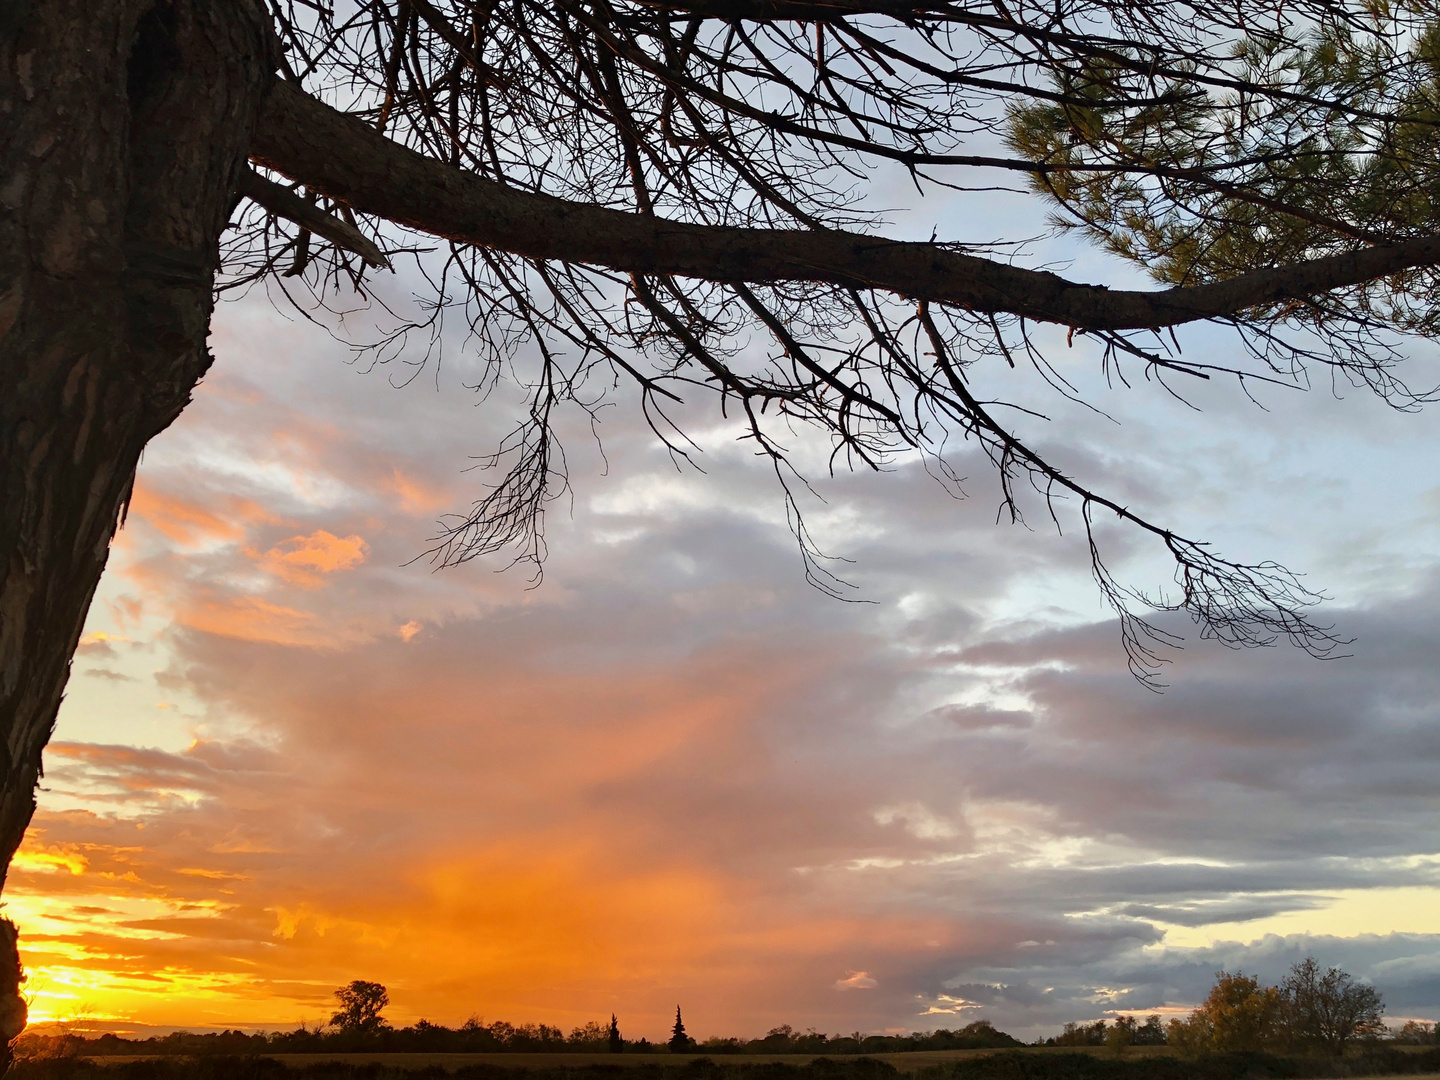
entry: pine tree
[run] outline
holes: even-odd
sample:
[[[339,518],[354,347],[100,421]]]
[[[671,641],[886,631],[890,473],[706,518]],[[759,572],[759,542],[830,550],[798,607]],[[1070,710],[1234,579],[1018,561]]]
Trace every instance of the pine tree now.
[[[680,1007],[677,1005],[676,1019],[668,1045],[673,1052],[684,1052],[692,1048],[693,1042],[687,1034],[683,1024]]]
[[[608,1034],[608,1042],[609,1052],[614,1053],[619,1053],[623,1052],[623,1040],[620,1033],[616,1016],[612,1013]]]

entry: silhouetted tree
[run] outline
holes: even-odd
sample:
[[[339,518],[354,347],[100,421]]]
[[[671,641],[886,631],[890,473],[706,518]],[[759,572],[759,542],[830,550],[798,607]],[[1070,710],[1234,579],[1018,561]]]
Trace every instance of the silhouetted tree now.
[[[1135,1029],[1134,1041],[1136,1045],[1164,1045],[1166,1041],[1166,1034],[1159,1014],[1150,1014],[1144,1022]]]
[[[990,457],[1012,519],[1021,520],[1020,490],[1075,502],[1101,592],[1119,611],[1123,644],[1137,674],[1152,676],[1170,634],[1144,620],[1151,610],[1185,611],[1206,634],[1242,646],[1287,638],[1322,653],[1335,639],[1304,614],[1317,596],[1281,566],[1231,561],[1071,473],[1014,426],[1024,401],[990,401],[985,369],[1012,369],[1074,394],[1047,361],[1048,338],[1091,341],[1107,375],[1173,380],[1228,378],[1305,385],[1308,367],[1366,386],[1402,408],[1422,401],[1395,373],[1409,340],[1440,336],[1434,5],[1340,0],[490,0],[11,0],[0,12],[0,666],[0,871],[21,842],[76,645],[146,444],[177,418],[212,359],[206,344],[216,293],[267,281],[316,315],[373,295],[375,273],[406,257],[435,288],[368,347],[386,360],[411,336],[438,342],[448,317],[470,331],[493,379],[519,361],[530,404],[494,453],[498,482],[435,538],[436,560],[455,564],[510,545],[539,562],[546,505],[566,488],[555,423],[565,408],[593,412],[623,386],[676,454],[689,452],[673,410],[706,398],[738,422],[781,482],[809,575],[840,593],[799,519],[787,449],[796,425],[820,432],[840,462],[877,470],[898,453],[919,454],[958,492],[944,451],[964,439]],[[1159,289],[1108,288],[1028,266],[1013,245],[888,239],[858,184],[888,181],[898,168],[922,191],[994,185],[995,173],[1024,177],[1083,230],[1158,277]],[[1112,578],[1091,525],[1100,514],[1132,527],[1176,567],[1173,595],[1143,595]],[[1237,333],[1237,348],[1208,364],[1181,356],[1174,328],[1207,321]],[[1005,137],[1006,151],[965,145],[970,135]]]
[[[1089,1024],[1080,1024],[1073,1022],[1064,1023],[1061,1034],[1046,1042],[1059,1046],[1101,1046],[1106,1042],[1107,1029],[1105,1021],[1101,1019]]]
[[[616,1016],[613,1012],[608,1031],[608,1044],[609,1052],[614,1053],[622,1053],[624,1046]]]
[[[683,1023],[680,1008],[677,1004],[676,1018],[668,1044],[672,1052],[685,1052],[693,1048],[694,1042],[686,1033]]]
[[[387,987],[377,983],[360,980],[354,980],[346,986],[333,992],[341,1007],[331,1017],[330,1023],[344,1032],[374,1033],[389,1025],[380,1014],[389,1002]]]
[[[1335,1055],[1342,1055],[1347,1045],[1357,1038],[1376,1037],[1384,1032],[1382,996],[1371,986],[1355,982],[1352,976],[1336,967],[1322,970],[1314,957],[1308,957],[1294,965],[1279,989],[1286,1032],[1290,1041],[1297,1045],[1321,1048]]]

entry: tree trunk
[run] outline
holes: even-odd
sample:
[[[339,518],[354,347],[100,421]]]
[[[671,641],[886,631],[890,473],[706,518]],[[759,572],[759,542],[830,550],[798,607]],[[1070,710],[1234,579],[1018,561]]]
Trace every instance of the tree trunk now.
[[[273,72],[273,35],[265,11],[253,0],[0,0],[0,883],[34,811],[42,751],[52,732],[74,649],[129,495],[141,449],[176,417],[211,361],[206,346],[219,238],[232,208],[235,177],[245,161],[254,118]],[[26,1022],[13,928],[0,928],[0,1035],[11,1040]]]

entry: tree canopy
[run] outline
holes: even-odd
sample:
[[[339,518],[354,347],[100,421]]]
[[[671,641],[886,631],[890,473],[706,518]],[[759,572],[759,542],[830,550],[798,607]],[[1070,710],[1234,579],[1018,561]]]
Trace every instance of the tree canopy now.
[[[1167,1042],[1181,1053],[1191,1055],[1284,1048],[1341,1054],[1357,1039],[1376,1038],[1388,1033],[1383,1021],[1384,1005],[1380,993],[1372,986],[1356,982],[1353,977],[1336,966],[1323,970],[1313,956],[1295,963],[1279,986],[1265,986],[1255,977],[1221,971],[1205,1001],[1186,1018],[1170,1021]]]
[[[1099,585],[1118,612],[1133,669],[1151,678],[1167,636],[1144,618],[1153,609],[1186,610],[1208,635],[1247,646],[1286,637],[1318,653],[1336,644],[1304,611],[1317,597],[1283,566],[1236,562],[1118,502],[1092,478],[1071,476],[1019,436],[1007,402],[977,398],[977,365],[1028,365],[1062,396],[1074,393],[1043,352],[1034,327],[1054,323],[1096,343],[1099,361],[1121,381],[1140,374],[1179,394],[1190,378],[1307,383],[1312,367],[1369,387],[1403,409],[1427,400],[1397,372],[1409,335],[1431,333],[1435,101],[1434,33],[1421,7],[1302,0],[1274,9],[1238,4],[856,2],[376,2],[276,5],[283,77],[266,100],[250,151],[258,175],[226,248],[230,288],[271,274],[310,303],[362,284],[371,267],[441,237],[431,306],[372,347],[376,355],[458,316],[496,366],[525,348],[531,412],[496,451],[497,483],[438,537],[433,555],[452,564],[518,544],[521,557],[542,558],[544,506],[566,483],[552,420],[566,405],[591,410],[614,392],[637,394],[652,425],[681,457],[692,449],[671,418],[676,403],[714,394],[790,489],[789,438],[797,424],[828,434],[836,463],[880,468],[897,454],[920,452],[952,486],[944,452],[962,438],[982,446],[998,471],[1007,513],[1020,519],[1023,486],[1078,504]],[[1061,220],[1143,267],[1166,288],[1151,292],[1069,281],[1002,247],[890,240],[863,196],[871,171],[900,168],[923,199],[1019,181],[1055,204]],[[1091,527],[1099,514],[1114,515],[1146,533],[1174,560],[1176,589],[1150,597],[1112,578]],[[1218,321],[1238,332],[1238,358],[1183,359],[1176,327]],[[810,540],[793,497],[789,504],[810,574],[842,594]]]
[[[355,980],[333,992],[339,1006],[329,1022],[342,1031],[368,1033],[378,1031],[388,1025],[381,1014],[389,1002],[388,989],[381,984],[363,980]]]

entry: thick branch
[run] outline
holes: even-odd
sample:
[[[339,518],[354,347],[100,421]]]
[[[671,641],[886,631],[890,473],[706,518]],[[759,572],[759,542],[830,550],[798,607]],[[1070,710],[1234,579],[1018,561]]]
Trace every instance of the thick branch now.
[[[278,82],[271,93],[252,142],[251,159],[354,208],[436,236],[532,258],[603,266],[630,273],[665,274],[719,282],[773,283],[804,280],[885,291],[984,313],[1005,313],[1092,331],[1154,328],[1235,315],[1258,306],[1308,298],[1412,268],[1440,264],[1440,237],[1428,236],[1248,273],[1220,282],[1160,291],[1117,290],[1072,282],[1048,272],[1019,268],[930,243],[902,242],[838,230],[811,231],[729,227],[683,223],[521,191],[420,155],[385,138],[367,125],[312,98],[292,83]]]
[[[295,223],[341,248],[357,254],[371,267],[389,267],[389,262],[380,249],[357,229],[296,195],[293,191],[266,179],[247,167],[241,171],[236,187],[239,194],[251,200],[271,213]]]

